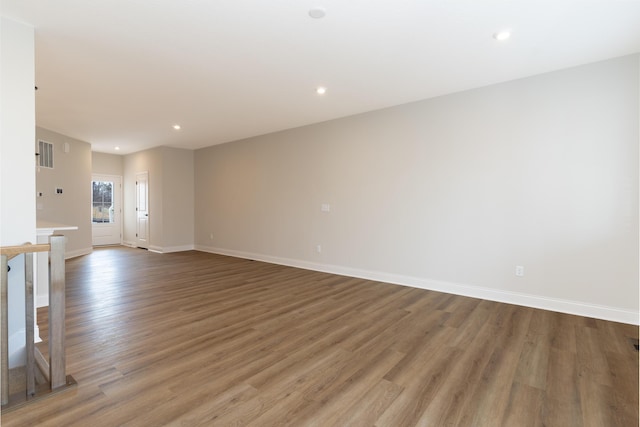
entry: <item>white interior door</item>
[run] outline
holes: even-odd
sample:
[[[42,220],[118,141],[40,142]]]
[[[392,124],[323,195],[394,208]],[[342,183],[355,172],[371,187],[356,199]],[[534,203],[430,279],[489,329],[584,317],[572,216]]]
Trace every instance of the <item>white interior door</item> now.
[[[121,192],[122,178],[119,176],[103,175],[92,175],[92,243],[94,246],[107,245],[117,245],[121,244],[122,229],[121,212]]]
[[[149,249],[149,217],[148,194],[148,172],[141,172],[136,174],[136,243],[137,247]]]

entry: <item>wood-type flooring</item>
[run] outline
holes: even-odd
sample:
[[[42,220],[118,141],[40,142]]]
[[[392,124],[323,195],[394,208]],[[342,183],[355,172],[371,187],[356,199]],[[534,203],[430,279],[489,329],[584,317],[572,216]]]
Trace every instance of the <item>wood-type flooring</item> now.
[[[96,249],[92,254],[67,261],[67,370],[78,382],[77,388],[1,415],[2,426],[344,426],[605,426],[638,426],[638,353],[631,342],[638,339],[638,327],[623,324],[235,258],[192,251],[161,255],[138,249],[117,247]]]

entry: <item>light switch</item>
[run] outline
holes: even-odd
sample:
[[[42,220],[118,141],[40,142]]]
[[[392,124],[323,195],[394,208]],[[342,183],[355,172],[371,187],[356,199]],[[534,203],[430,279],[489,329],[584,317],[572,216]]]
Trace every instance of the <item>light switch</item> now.
[[[324,212],[330,212],[330,204],[324,203],[321,206],[321,211]]]

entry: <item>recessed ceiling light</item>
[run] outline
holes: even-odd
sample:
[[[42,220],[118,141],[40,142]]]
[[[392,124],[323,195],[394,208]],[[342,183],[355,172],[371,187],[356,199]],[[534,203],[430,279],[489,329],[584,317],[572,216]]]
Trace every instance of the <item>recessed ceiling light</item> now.
[[[318,19],[324,18],[326,14],[326,10],[322,7],[317,6],[310,9],[308,13],[311,18]]]
[[[113,148],[117,151],[121,150],[120,149],[120,148],[121,147],[117,146]]]
[[[176,130],[180,130],[181,128],[181,126],[177,124],[175,124],[174,126],[173,124],[173,129]]]
[[[316,93],[320,95],[324,95],[325,94],[327,89],[324,87],[321,86],[316,88]]]
[[[497,40],[498,41],[504,41],[510,38],[511,34],[509,31],[501,31],[493,34],[493,38]]]

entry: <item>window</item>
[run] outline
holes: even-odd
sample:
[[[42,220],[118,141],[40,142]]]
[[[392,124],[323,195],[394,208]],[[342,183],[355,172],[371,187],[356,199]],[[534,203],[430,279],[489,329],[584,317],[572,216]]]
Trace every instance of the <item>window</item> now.
[[[54,144],[40,140],[38,141],[39,155],[39,166],[47,168],[53,168],[53,145]]]
[[[113,191],[113,182],[103,181],[92,181],[92,223],[114,223]]]

